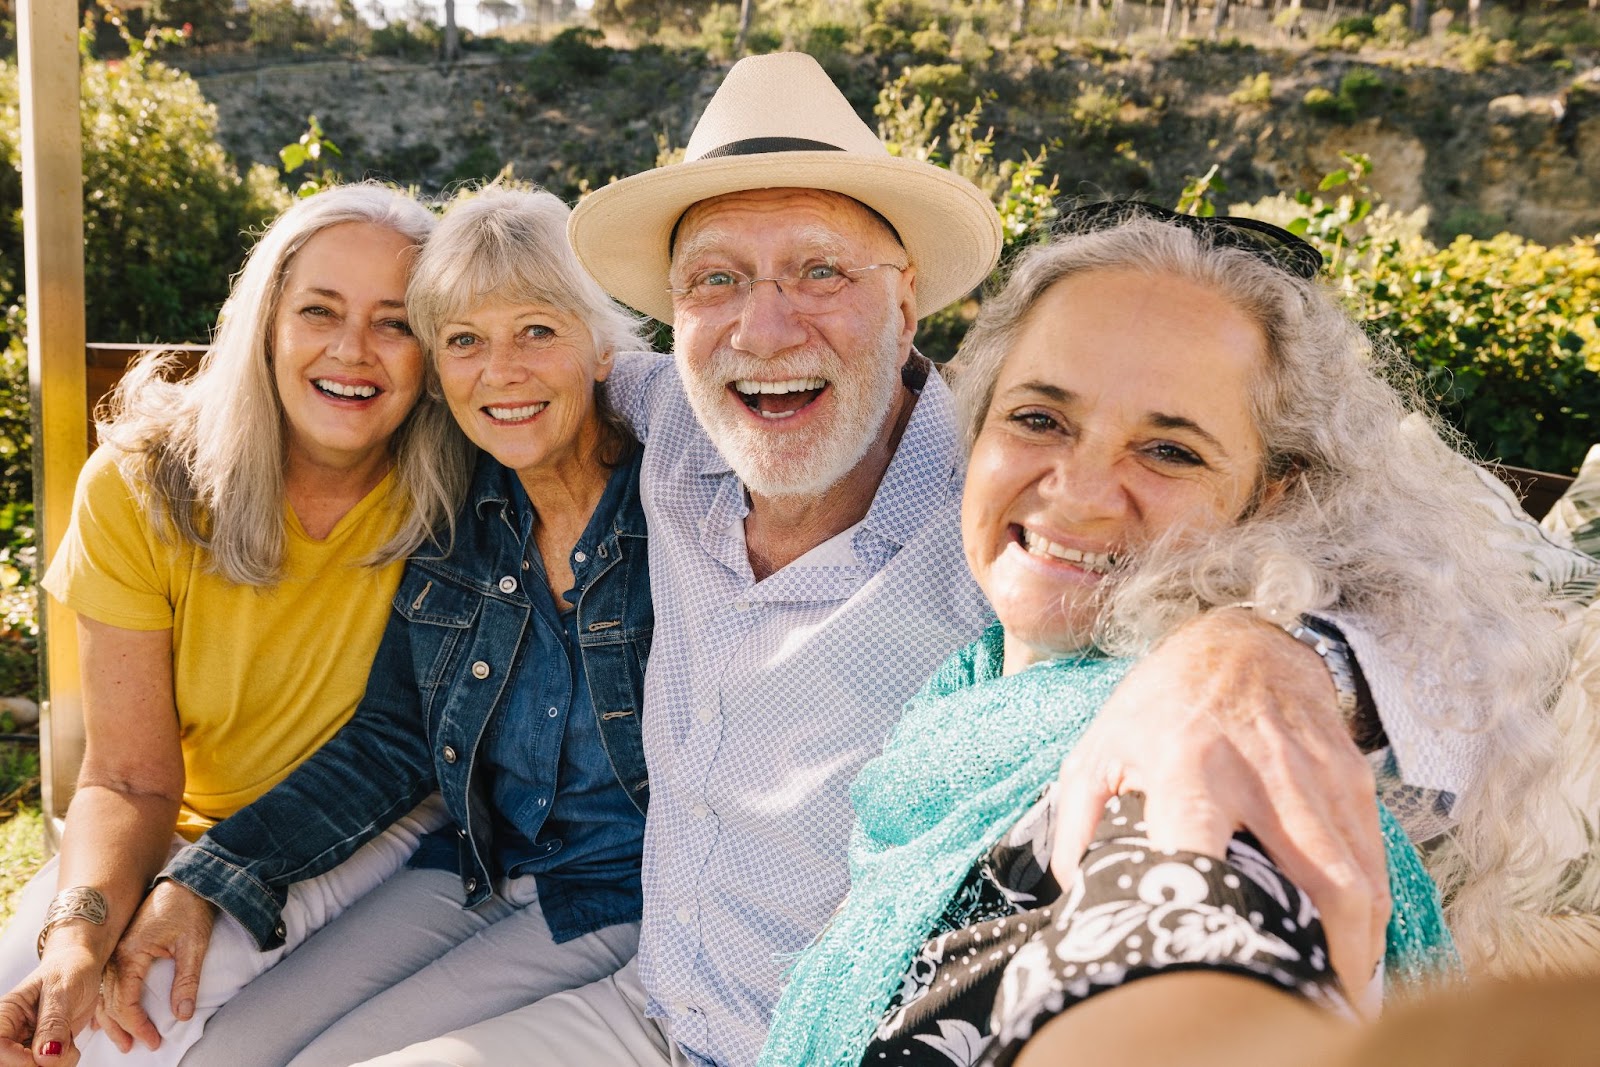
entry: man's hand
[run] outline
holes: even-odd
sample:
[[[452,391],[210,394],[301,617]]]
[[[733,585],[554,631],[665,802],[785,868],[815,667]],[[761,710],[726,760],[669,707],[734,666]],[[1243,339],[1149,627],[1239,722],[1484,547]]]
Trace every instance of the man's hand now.
[[[52,947],[38,967],[14,989],[0,999],[0,1067],[73,1067],[80,1059],[72,1036],[89,1022],[95,1009],[100,983],[100,970],[93,954],[76,946]]]
[[[173,958],[175,967],[171,990],[171,1010],[178,1020],[188,1020],[194,1013],[202,966],[215,921],[216,907],[177,882],[165,881],[151,891],[120,940],[107,965],[104,992],[96,1020],[123,1052],[131,1051],[135,1038],[154,1051],[161,1043],[160,1033],[140,1003],[144,981],[155,958]]]
[[[1062,884],[1069,884],[1109,797],[1142,790],[1149,837],[1159,847],[1222,856],[1235,830],[1248,829],[1321,911],[1332,962],[1351,1000],[1360,1001],[1382,955],[1391,903],[1373,774],[1340,720],[1331,679],[1316,654],[1274,626],[1239,610],[1210,613],[1181,627],[1126,676],[1062,767],[1058,798],[1058,830],[1052,866]]]

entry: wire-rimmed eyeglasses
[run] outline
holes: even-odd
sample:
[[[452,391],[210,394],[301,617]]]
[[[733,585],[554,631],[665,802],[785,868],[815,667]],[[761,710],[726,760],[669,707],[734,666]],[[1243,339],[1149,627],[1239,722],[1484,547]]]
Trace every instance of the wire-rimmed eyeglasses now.
[[[834,299],[862,273],[885,268],[903,272],[907,265],[891,263],[878,263],[855,268],[844,268],[830,262],[820,261],[806,264],[792,276],[753,278],[740,271],[724,267],[705,268],[692,274],[683,286],[666,290],[685,304],[697,310],[730,311],[742,307],[744,299],[753,293],[754,286],[763,282],[772,282],[797,312],[814,313],[825,310]]]

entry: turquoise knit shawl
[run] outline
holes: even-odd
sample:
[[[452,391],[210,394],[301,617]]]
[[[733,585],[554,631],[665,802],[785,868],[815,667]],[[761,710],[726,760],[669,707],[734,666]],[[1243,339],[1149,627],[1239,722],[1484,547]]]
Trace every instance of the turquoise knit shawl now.
[[[1045,663],[1003,678],[1003,632],[998,623],[945,663],[909,703],[882,755],[865,766],[851,790],[857,818],[850,849],[851,892],[825,929],[798,960],[778,1007],[759,1063],[773,1067],[855,1067],[908,968],[972,867],[1031,806],[1133,661],[1085,656]],[[1455,966],[1455,952],[1442,918],[1438,895],[1418,856],[1386,809],[1381,809],[1395,911],[1387,932],[1389,980],[1412,981]]]

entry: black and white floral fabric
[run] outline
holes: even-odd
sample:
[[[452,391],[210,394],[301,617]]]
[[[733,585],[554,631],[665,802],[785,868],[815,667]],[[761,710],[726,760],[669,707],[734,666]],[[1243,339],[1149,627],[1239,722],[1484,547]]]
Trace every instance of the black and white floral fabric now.
[[[1345,1012],[1348,1008],[1329,967],[1320,922],[1312,905],[1247,838],[1235,838],[1225,862],[1192,853],[1159,853],[1145,840],[1138,797],[1112,800],[1075,884],[1064,894],[1050,873],[1053,787],[973,870],[940,925],[909,968],[864,1057],[863,1065],[903,1064],[930,1067],[1010,1063],[1027,1038],[1046,1021],[1092,994],[1165,970],[1206,968],[1250,976]]]

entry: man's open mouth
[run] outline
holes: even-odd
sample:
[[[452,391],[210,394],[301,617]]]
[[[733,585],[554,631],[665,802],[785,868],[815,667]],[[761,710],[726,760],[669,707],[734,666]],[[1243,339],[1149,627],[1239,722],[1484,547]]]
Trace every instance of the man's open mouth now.
[[[810,377],[768,382],[749,380],[736,380],[728,386],[750,410],[767,419],[784,419],[790,417],[817,399],[828,386],[827,379]]]

